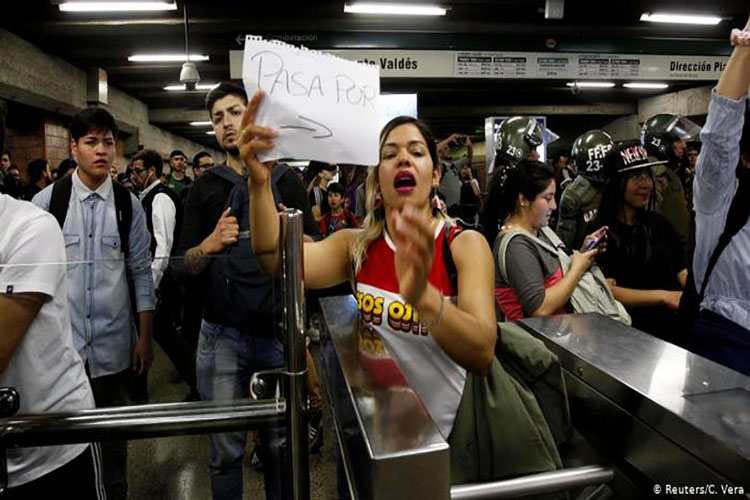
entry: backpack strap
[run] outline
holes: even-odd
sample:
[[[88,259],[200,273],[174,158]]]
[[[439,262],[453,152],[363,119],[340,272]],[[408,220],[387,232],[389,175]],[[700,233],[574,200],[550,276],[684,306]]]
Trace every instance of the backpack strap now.
[[[455,237],[464,230],[458,226],[445,223],[444,227],[443,250],[443,258],[446,271],[453,286],[456,291],[458,290],[458,284],[457,269],[454,261],[452,257],[450,246]]]
[[[501,239],[498,247],[497,258],[498,271],[505,282],[509,282],[507,274],[506,260],[507,248],[512,239],[517,236],[525,233],[519,230],[515,230],[504,234]]]
[[[129,236],[132,217],[132,210],[131,193],[123,186],[117,183],[112,183],[116,214],[118,231],[121,242],[121,250],[124,254],[126,261],[129,255]]]
[[[66,218],[71,195],[72,193],[72,179],[69,175],[57,181],[53,184],[49,207],[48,211],[56,218],[61,229],[62,229]]]

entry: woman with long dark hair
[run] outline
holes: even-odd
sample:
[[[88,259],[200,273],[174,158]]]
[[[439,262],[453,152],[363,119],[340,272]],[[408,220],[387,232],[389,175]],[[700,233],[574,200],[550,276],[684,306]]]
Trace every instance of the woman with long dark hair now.
[[[651,167],[665,162],[650,161],[646,151],[637,140],[617,145],[609,159],[610,178],[605,188],[596,222],[609,228],[607,252],[598,259],[606,278],[611,280],[613,295],[629,310],[634,327],[670,342],[676,342],[678,333],[673,331],[678,307],[687,273],[683,247],[677,234],[667,219],[654,211],[654,182]]]
[[[497,211],[489,218],[503,221],[493,245],[493,253],[496,267],[495,280],[495,298],[500,314],[508,320],[514,320],[530,316],[548,316],[555,313],[574,312],[568,303],[580,280],[589,268],[594,259],[605,247],[605,227],[587,237],[581,250],[573,252],[569,269],[563,270],[559,256],[559,251],[563,244],[547,226],[552,212],[556,209],[555,194],[556,186],[554,169],[543,163],[530,160],[521,160],[517,165],[506,167],[497,172],[488,202]]]

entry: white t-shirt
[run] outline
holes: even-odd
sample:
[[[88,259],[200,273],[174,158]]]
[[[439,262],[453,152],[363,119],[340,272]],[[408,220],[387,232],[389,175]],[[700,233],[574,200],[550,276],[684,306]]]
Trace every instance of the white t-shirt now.
[[[34,292],[43,294],[49,299],[42,306],[5,370],[0,375],[0,386],[15,387],[20,396],[19,414],[77,411],[94,407],[94,400],[81,358],[73,346],[71,322],[69,317],[65,276],[65,247],[61,231],[54,217],[28,202],[17,201],[6,195],[0,195],[0,293],[5,295]],[[87,448],[89,444],[77,444],[43,447],[7,449],[9,487],[19,486],[45,475],[74,459]]]

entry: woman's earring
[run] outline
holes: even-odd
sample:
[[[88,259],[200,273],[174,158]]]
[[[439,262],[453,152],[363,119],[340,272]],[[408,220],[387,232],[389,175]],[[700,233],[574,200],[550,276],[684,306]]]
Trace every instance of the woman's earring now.
[[[384,218],[384,206],[381,192],[379,191],[375,195],[374,206],[375,218]]]

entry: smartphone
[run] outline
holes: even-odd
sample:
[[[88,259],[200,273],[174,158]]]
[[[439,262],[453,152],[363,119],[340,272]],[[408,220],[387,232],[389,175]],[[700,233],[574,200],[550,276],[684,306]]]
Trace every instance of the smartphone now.
[[[585,252],[587,252],[593,249],[599,245],[602,241],[607,233],[606,231],[602,231],[597,237],[589,242],[584,251]]]

